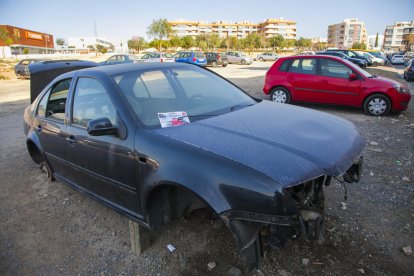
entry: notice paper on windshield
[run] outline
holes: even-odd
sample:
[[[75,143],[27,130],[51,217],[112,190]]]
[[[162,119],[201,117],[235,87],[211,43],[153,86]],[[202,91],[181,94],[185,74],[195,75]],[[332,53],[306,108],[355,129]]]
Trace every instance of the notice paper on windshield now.
[[[172,112],[158,113],[158,117],[162,128],[180,126],[184,124],[189,124],[190,122],[186,112],[182,111],[175,111],[177,112]]]

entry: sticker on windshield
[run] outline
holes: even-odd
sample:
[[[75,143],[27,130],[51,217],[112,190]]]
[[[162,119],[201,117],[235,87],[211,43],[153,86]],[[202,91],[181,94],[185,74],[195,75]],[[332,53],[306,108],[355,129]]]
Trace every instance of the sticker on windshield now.
[[[158,117],[162,128],[180,126],[184,124],[189,124],[190,122],[186,112],[181,111],[177,111],[177,112],[158,113]]]

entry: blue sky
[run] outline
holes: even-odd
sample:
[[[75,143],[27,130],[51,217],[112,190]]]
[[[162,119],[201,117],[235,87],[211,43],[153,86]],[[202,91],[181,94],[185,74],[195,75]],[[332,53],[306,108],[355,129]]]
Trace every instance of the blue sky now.
[[[0,24],[6,24],[52,34],[55,38],[59,36],[63,38],[94,35],[94,18],[97,26],[98,35],[111,39],[115,42],[128,39],[135,35],[146,36],[146,29],[153,19],[166,18],[170,20],[180,19],[199,20],[212,22],[217,20],[236,21],[248,20],[256,23],[268,18],[282,17],[288,19],[297,21],[297,35],[305,37],[327,37],[327,25],[341,22],[345,18],[357,18],[365,22],[369,34],[383,33],[386,25],[391,25],[396,21],[414,21],[414,0],[396,0],[392,1],[382,0],[349,0],[343,1],[315,0],[311,1],[301,0],[292,1],[288,0],[259,0],[249,1],[231,0],[223,1],[211,0],[205,1],[178,0],[134,1],[118,0],[114,1],[70,0],[0,0]]]

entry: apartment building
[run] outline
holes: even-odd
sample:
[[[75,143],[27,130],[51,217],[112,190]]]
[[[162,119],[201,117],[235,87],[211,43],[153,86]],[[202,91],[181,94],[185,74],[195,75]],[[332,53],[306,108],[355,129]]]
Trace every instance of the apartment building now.
[[[367,39],[365,23],[360,21],[356,18],[346,19],[341,23],[330,25],[328,27],[328,47],[336,47],[340,49],[344,49],[351,48],[353,44],[357,42],[359,43],[363,43],[367,44]]]
[[[177,20],[173,21],[169,21],[177,36],[181,37],[186,36],[192,36],[194,37],[198,35],[209,34],[218,34],[221,38],[225,38],[234,36],[239,38],[243,38],[252,33],[262,33],[267,37],[272,37],[279,34],[288,39],[296,39],[296,21],[286,20],[282,18],[277,18],[275,19],[268,19],[259,23],[255,23],[247,21],[233,22],[219,21],[210,23],[201,21]]]
[[[400,51],[405,50],[405,46],[403,42],[403,34],[408,35],[410,31],[410,29],[412,30],[414,26],[414,21],[407,21],[405,22],[397,22],[396,21],[394,25],[387,26],[384,33],[384,40],[383,47],[385,51]]]

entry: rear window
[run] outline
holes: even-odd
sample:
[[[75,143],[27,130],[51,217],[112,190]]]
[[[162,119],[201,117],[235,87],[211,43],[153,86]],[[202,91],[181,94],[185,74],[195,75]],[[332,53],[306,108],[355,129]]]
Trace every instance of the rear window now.
[[[396,55],[393,57],[398,58],[402,58],[404,56],[400,55]]]
[[[195,56],[198,58],[204,58],[204,55],[200,52],[195,52]]]
[[[280,65],[279,70],[279,71],[286,72],[288,71],[288,67],[290,60],[286,60]]]
[[[163,56],[167,58],[172,58],[173,56],[172,55],[168,53],[164,53]]]

